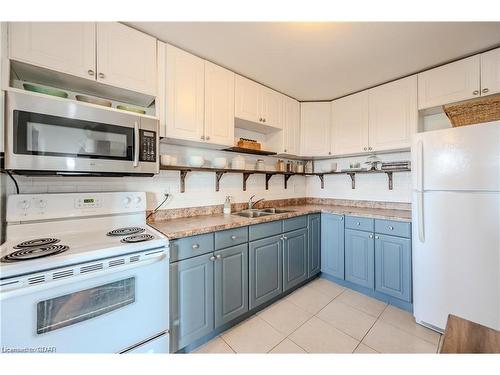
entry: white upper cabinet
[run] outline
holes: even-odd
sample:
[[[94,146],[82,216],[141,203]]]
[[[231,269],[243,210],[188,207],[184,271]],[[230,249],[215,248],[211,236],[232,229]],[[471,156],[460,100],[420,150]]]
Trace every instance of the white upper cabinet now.
[[[283,102],[283,124],[284,144],[283,153],[293,155],[300,155],[300,105],[298,101],[294,99],[285,96]]]
[[[255,82],[236,74],[235,83],[235,117],[244,120],[280,129],[282,126],[282,108],[284,95],[277,92]]]
[[[148,35],[116,22],[97,23],[97,80],[101,82],[133,91],[140,92],[154,96],[156,95],[157,82],[156,49],[156,39]]]
[[[487,95],[494,94],[500,92],[500,48],[481,54],[481,95]]]
[[[255,82],[238,75],[236,75],[235,80],[235,116],[241,119],[253,122],[262,122],[260,91],[260,85]]]
[[[362,153],[369,150],[368,132],[368,92],[364,91],[331,102],[332,122],[332,150],[335,155]]]
[[[330,148],[330,144],[331,104],[328,102],[304,102],[300,104],[300,148],[301,150],[300,155],[305,157],[318,156],[326,156],[331,155]]]
[[[197,141],[204,141],[204,102],[205,98],[204,91],[204,60],[170,45],[166,45],[166,72],[165,77],[166,81],[165,96],[165,132],[161,133],[167,137],[186,140]]]
[[[409,148],[411,145],[411,136],[417,132],[418,124],[417,93],[417,76],[415,75],[374,88],[368,91],[369,99],[369,127],[368,131],[369,139],[369,150],[378,151],[382,151]]]
[[[480,55],[476,55],[471,57],[432,69],[418,74],[418,109],[424,109],[434,107],[480,96]]]
[[[234,96],[235,74],[228,70],[207,61],[205,61],[205,103],[204,132],[205,140],[210,143],[228,146],[234,146]]]
[[[87,22],[10,22],[9,27],[9,55],[11,59],[84,78],[96,80],[96,32],[95,23]]]

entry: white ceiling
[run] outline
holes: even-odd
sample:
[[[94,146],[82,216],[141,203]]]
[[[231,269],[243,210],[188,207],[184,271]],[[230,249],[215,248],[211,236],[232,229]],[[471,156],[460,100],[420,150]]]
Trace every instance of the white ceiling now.
[[[300,100],[326,100],[335,98],[426,69],[500,44],[500,22],[481,23],[437,22],[420,22],[406,23],[384,22],[349,23],[333,22],[316,23],[306,22],[128,22],[127,24],[206,59],[223,66]]]

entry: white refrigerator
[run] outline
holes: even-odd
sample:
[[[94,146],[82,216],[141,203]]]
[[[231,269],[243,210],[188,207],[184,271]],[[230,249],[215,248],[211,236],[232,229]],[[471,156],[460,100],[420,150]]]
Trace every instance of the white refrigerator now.
[[[414,314],[417,322],[439,331],[445,330],[448,314],[453,314],[496,329],[500,329],[500,121],[416,134],[412,144],[412,214],[413,290]]]

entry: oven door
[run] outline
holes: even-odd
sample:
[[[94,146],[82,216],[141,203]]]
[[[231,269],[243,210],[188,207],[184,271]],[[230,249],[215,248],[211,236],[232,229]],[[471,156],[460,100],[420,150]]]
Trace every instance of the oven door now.
[[[29,174],[43,173],[60,174],[149,174],[158,173],[157,148],[157,124],[156,120],[108,109],[101,109],[85,103],[74,103],[65,99],[47,98],[43,96],[9,91],[7,95],[7,135],[6,168]]]
[[[157,252],[143,260],[121,266],[34,285],[30,285],[2,292],[0,296],[1,318],[1,333],[0,340],[3,352],[106,353],[118,353],[143,343],[168,331],[169,321],[168,286],[168,259],[165,252]]]

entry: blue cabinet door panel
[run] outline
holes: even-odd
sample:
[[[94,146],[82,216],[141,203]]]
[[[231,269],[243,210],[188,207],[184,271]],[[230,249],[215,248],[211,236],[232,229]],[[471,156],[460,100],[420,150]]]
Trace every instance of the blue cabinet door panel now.
[[[334,276],[344,280],[344,215],[328,214],[322,214],[321,223],[321,272]]]
[[[319,273],[321,268],[321,214],[316,214],[314,215],[308,215],[308,220],[308,277],[311,277]]]
[[[306,280],[308,275],[307,257],[308,253],[308,243],[307,229],[302,229],[291,232],[284,233],[283,264],[283,273],[284,279],[283,288],[285,291],[300,283],[301,282]]]
[[[358,285],[373,289],[374,287],[374,241],[372,233],[348,229],[345,229],[345,279]]]

